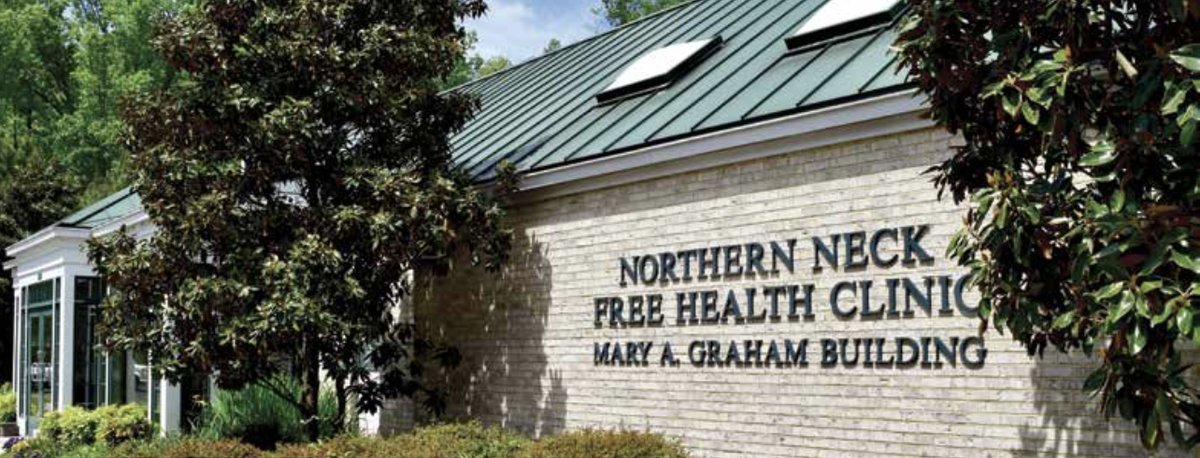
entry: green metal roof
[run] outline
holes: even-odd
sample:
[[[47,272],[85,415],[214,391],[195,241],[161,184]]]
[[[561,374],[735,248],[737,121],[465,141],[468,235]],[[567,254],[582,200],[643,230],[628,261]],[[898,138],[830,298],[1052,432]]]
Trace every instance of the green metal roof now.
[[[60,221],[58,225],[87,228],[95,227],[130,216],[141,211],[141,201],[139,196],[127,187],[68,216]]]
[[[539,170],[820,107],[907,87],[903,76],[896,74],[894,56],[888,52],[894,36],[890,27],[876,27],[855,31],[838,39],[790,53],[784,42],[826,1],[822,0],[697,0],[591,38],[458,88],[481,97],[482,110],[452,141],[456,161],[479,178],[485,178],[501,160],[510,160],[522,170]],[[718,36],[724,38],[724,45],[669,87],[613,103],[598,105],[595,98],[628,64],[658,47]]]
[[[871,27],[813,46],[789,53],[785,42],[826,0],[696,0],[590,38],[454,89],[479,96],[483,107],[462,131],[451,139],[456,163],[484,181],[503,159],[514,163],[523,171],[541,170],[810,110],[910,87],[895,70],[895,57],[888,51],[895,35],[890,27]],[[659,47],[720,36],[724,45],[665,88],[599,105],[596,98],[624,68],[641,56]],[[64,219],[62,225],[95,227],[139,211],[141,202],[136,194],[127,188]]]

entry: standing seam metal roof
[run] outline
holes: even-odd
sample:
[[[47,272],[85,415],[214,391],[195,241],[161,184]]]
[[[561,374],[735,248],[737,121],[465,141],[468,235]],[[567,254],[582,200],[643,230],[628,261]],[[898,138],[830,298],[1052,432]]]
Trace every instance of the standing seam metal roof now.
[[[482,108],[463,130],[451,138],[455,162],[481,180],[487,180],[503,159],[515,163],[521,171],[542,170],[765,120],[904,89],[911,86],[895,70],[895,59],[889,49],[894,37],[891,27],[873,27],[852,32],[838,39],[789,53],[784,42],[827,0],[694,0],[453,89],[480,97]],[[595,98],[630,62],[659,47],[720,36],[724,45],[672,84],[662,89],[600,105]],[[127,188],[65,218],[60,225],[95,228],[141,210],[139,196]]]
[[[890,48],[894,35],[890,27],[872,27],[789,54],[785,42],[826,0],[695,0],[468,84],[458,89],[481,97],[482,110],[452,141],[456,162],[478,178],[487,179],[500,161],[509,160],[525,171],[545,169],[664,142],[907,88],[904,76],[897,74]],[[658,47],[721,35],[725,45],[667,88],[599,106],[594,99],[629,63]]]

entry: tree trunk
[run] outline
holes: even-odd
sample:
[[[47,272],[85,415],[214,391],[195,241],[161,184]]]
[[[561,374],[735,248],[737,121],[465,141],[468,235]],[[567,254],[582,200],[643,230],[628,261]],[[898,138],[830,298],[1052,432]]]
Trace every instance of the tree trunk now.
[[[348,394],[346,387],[346,375],[340,375],[335,378],[335,383],[337,410],[335,420],[335,427],[339,433],[345,432],[348,427],[347,422],[347,416]]]
[[[316,338],[310,331],[304,340],[303,360],[304,358],[303,392],[301,402],[301,415],[309,440],[313,442],[319,441],[320,431],[319,406],[320,377],[319,368],[319,352],[317,351]]]

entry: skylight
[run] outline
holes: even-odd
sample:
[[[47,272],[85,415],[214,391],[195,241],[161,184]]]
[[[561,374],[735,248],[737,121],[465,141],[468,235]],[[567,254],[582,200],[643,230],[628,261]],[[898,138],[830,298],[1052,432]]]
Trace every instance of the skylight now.
[[[904,4],[898,0],[827,0],[825,4],[803,24],[797,32],[785,40],[789,50],[794,50],[812,44],[820,42],[863,28],[890,22]]]
[[[675,44],[654,50],[644,55],[625,68],[609,86],[596,96],[598,102],[603,103],[657,89],[667,86],[694,67],[721,44],[722,38],[718,36],[713,38]]]

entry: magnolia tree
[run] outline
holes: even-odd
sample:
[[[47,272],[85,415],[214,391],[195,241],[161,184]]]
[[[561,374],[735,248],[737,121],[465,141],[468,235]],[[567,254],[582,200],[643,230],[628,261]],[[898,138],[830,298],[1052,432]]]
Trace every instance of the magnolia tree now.
[[[1197,310],[1200,306],[1200,162],[1196,131],[1200,116],[1200,2],[1179,0],[1098,1],[978,1],[912,0],[896,41],[903,66],[928,98],[933,120],[965,140],[950,159],[932,170],[941,189],[972,204],[963,227],[950,243],[949,254],[972,270],[974,285],[981,295],[983,326],[1006,332],[1036,354],[1051,346],[1064,351],[1078,349],[1095,356],[1100,367],[1083,382],[1084,389],[1097,395],[1102,411],[1137,423],[1145,446],[1157,447],[1169,431],[1177,442],[1190,448],[1200,441],[1200,403],[1182,349],[1200,338]]]
[[[184,76],[168,90],[142,94],[126,102],[122,110],[135,187],[157,232],[142,241],[124,234],[91,242],[88,254],[113,290],[103,303],[103,334],[110,349],[150,352],[157,370],[173,382],[194,374],[212,374],[223,388],[262,383],[299,407],[311,438],[318,436],[317,404],[323,369],[338,389],[339,421],[345,421],[347,399],[356,399],[360,411],[375,411],[386,397],[421,393],[421,360],[414,352],[425,350],[452,361],[454,354],[417,339],[394,308],[408,292],[406,277],[418,264],[439,268],[455,258],[495,268],[506,258],[510,240],[495,196],[482,192],[452,166],[448,137],[464,126],[478,102],[456,93],[439,94],[439,84],[451,73],[465,46],[459,21],[482,14],[486,6],[479,0],[212,0],[194,12],[162,22],[156,41],[168,64]],[[299,397],[272,383],[278,374],[296,374],[304,388]],[[505,178],[497,188],[502,193],[510,182]]]

